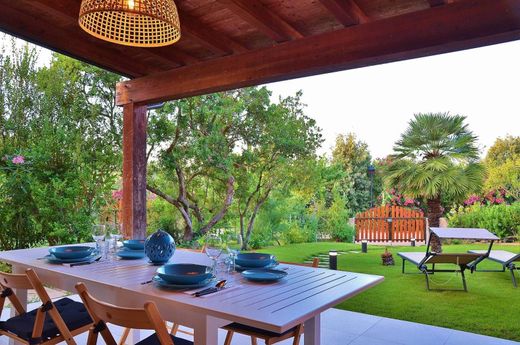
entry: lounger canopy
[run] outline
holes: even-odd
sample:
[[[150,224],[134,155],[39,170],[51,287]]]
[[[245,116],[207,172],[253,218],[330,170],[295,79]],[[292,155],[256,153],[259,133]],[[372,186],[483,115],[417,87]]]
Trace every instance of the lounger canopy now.
[[[474,228],[439,228],[433,227],[429,230],[436,235],[441,239],[452,239],[471,240],[475,240],[492,241],[499,240],[499,237],[490,232],[486,229]]]

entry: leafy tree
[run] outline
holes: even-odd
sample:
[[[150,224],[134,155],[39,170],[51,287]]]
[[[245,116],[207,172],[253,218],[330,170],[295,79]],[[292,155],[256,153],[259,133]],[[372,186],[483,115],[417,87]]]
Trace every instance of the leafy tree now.
[[[290,177],[298,168],[300,160],[313,156],[322,141],[320,131],[314,120],[306,116],[303,111],[304,106],[301,102],[301,91],[293,97],[281,98],[278,104],[271,104],[269,99],[270,93],[264,88],[254,102],[249,103],[245,113],[250,115],[248,123],[243,124],[252,132],[243,138],[243,145],[240,156],[235,165],[235,174],[237,178],[237,205],[240,228],[240,236],[243,249],[247,249],[256,218],[260,209],[270,196],[274,189],[286,187],[296,181]]]
[[[367,144],[357,139],[354,133],[350,133],[346,135],[339,135],[336,139],[336,144],[332,152],[332,163],[338,165],[345,171],[345,175],[342,181],[342,192],[347,207],[354,213],[360,212],[370,208],[372,201],[370,198],[370,193],[371,181],[367,171],[372,162],[372,158],[369,151]],[[373,185],[373,198],[381,192],[382,188],[380,179],[374,178]]]
[[[49,67],[38,68],[36,64],[38,51],[28,45],[18,47],[13,42],[12,53],[1,56],[0,75],[0,154],[3,158],[0,162],[0,219],[6,230],[2,233],[2,248],[14,248],[31,246],[46,241],[53,244],[83,240],[88,238],[91,223],[104,205],[120,169],[120,135],[119,114],[116,108],[107,106],[113,99],[112,91],[120,77],[55,53]]]
[[[386,179],[388,184],[396,187],[406,195],[413,197],[421,197],[426,200],[429,225],[434,227],[439,225],[439,219],[442,215],[441,196],[446,195],[462,198],[481,188],[483,175],[483,167],[477,162],[478,156],[477,139],[464,122],[466,117],[458,115],[453,116],[446,113],[430,113],[426,114],[415,114],[407,129],[395,144],[394,148],[393,163],[388,167]],[[441,250],[439,239],[433,239],[432,250],[440,252]]]
[[[151,162],[148,189],[175,207],[181,215],[184,222],[183,241],[192,241],[196,232],[202,235],[213,228],[226,214],[232,202],[235,191],[235,180],[232,169],[234,158],[233,151],[239,144],[241,136],[239,124],[244,111],[244,102],[251,90],[247,89],[238,91],[221,93],[191,98],[168,103],[154,114],[150,115],[149,155],[153,154],[155,149],[158,158],[157,162]]]
[[[232,212],[239,222],[242,245],[246,247],[251,235],[257,214],[274,189],[286,182],[290,166],[303,156],[313,154],[321,139],[313,121],[303,115],[299,95],[280,100],[278,104],[271,103],[269,91],[265,88],[248,88],[239,90],[197,97],[169,103],[150,117],[150,151],[151,163],[149,189],[176,207],[185,222],[183,240],[190,241],[197,235],[203,235],[220,222],[225,222],[234,197],[236,207]],[[152,160],[155,154],[159,160]]]
[[[498,138],[488,151],[484,163],[486,170],[486,178],[484,184],[485,190],[505,189],[508,195],[505,197],[509,197],[515,200],[520,200],[520,137],[508,136],[504,138]]]

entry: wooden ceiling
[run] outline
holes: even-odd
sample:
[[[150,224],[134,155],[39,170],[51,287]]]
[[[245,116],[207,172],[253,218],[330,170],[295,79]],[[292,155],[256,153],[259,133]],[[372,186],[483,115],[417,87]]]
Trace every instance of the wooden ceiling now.
[[[155,101],[192,95],[273,81],[462,49],[512,40],[520,38],[520,1],[516,0],[174,0],[179,9],[182,37],[176,45],[159,48],[132,48],[101,41],[84,33],[76,23],[81,0],[0,0],[0,30],[37,44],[135,79],[121,86],[118,103]],[[136,95],[137,87],[154,89],[154,95]],[[175,81],[178,86],[164,85],[170,80]],[[177,89],[171,89],[188,82],[192,84]]]

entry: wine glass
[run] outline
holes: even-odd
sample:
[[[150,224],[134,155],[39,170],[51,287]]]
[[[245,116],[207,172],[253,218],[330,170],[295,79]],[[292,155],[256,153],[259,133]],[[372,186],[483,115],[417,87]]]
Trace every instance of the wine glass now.
[[[107,223],[106,226],[107,230],[107,234],[111,240],[112,241],[113,249],[112,249],[114,253],[117,252],[118,242],[123,236],[122,237],[121,227],[116,223]]]
[[[106,232],[105,225],[101,224],[96,224],[92,226],[92,237],[96,243],[96,249],[100,254],[102,251],[102,243],[105,239]]]
[[[236,236],[233,234],[228,234],[226,237],[226,248],[228,255],[229,262],[228,271],[230,273],[235,271],[235,261],[237,256],[240,251],[237,246],[239,244],[236,240]]]
[[[206,254],[213,262],[213,270],[216,275],[217,263],[218,259],[222,253],[223,248],[223,244],[222,239],[218,236],[214,234],[208,234],[205,239],[205,250]]]

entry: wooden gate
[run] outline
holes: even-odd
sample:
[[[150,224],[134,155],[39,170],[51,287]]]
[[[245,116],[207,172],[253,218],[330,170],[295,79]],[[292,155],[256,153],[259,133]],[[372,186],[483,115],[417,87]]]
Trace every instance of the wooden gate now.
[[[423,212],[405,207],[385,205],[373,208],[358,214],[355,219],[356,235],[356,241],[366,240],[370,242],[384,242],[388,241],[407,242],[414,238],[418,241],[425,241],[425,220]]]

